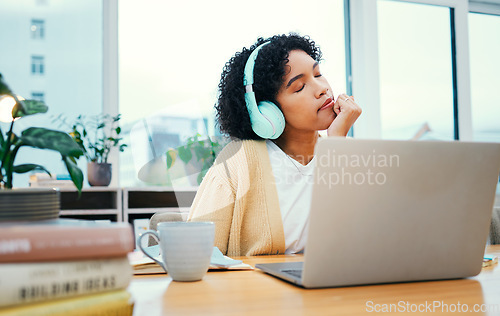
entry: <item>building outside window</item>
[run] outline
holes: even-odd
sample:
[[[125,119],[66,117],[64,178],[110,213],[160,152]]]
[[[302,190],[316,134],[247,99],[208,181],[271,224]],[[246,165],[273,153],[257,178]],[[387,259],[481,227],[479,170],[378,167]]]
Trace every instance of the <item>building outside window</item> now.
[[[31,99],[43,102],[45,102],[45,96],[44,92],[32,92],[31,95]]]
[[[31,32],[31,38],[34,39],[44,39],[45,37],[45,21],[40,19],[32,19],[31,22],[30,30]]]
[[[45,73],[44,58],[43,56],[37,56],[33,55],[31,58],[31,73],[34,74],[39,74],[41,75]]]
[[[95,115],[103,112],[103,5],[108,0],[78,0],[66,1],[36,0],[22,1],[0,0],[0,42],[4,49],[0,49],[0,72],[15,93],[27,99],[41,99],[48,105],[48,112],[23,118],[16,125],[20,131],[23,126],[36,126],[67,131],[66,127],[53,123],[54,118],[63,113],[69,120],[81,114]],[[43,166],[53,174],[68,174],[64,165],[56,152],[26,147],[17,154],[16,164],[32,163],[36,162]],[[29,173],[15,175],[14,187],[27,187],[29,182]],[[86,175],[86,161],[80,157],[78,165]],[[7,123],[0,122],[0,129],[5,132],[10,128]],[[35,34],[43,39],[34,39]],[[36,161],[32,160],[36,155]]]

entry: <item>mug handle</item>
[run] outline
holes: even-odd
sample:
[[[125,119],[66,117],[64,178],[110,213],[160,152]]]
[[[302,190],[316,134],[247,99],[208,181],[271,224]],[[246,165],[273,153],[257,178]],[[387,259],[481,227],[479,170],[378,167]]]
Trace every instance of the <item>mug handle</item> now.
[[[148,257],[158,264],[168,273],[166,266],[163,262],[156,259],[147,252],[142,246],[142,238],[148,235],[152,235],[155,240],[156,238],[157,243],[160,244],[160,239],[157,232],[153,230],[147,230],[147,231],[140,235],[137,240],[138,246],[141,251]]]

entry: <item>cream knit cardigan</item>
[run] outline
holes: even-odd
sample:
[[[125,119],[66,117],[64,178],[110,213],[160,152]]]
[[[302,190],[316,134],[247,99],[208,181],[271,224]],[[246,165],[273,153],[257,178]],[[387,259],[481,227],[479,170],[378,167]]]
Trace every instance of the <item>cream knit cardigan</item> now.
[[[285,239],[277,191],[267,148],[265,141],[244,140],[246,141],[233,141],[224,148],[204,178],[196,195],[189,214],[188,221],[211,221],[215,223],[215,245],[225,254],[229,256],[243,256],[273,254],[283,254],[285,250]]]

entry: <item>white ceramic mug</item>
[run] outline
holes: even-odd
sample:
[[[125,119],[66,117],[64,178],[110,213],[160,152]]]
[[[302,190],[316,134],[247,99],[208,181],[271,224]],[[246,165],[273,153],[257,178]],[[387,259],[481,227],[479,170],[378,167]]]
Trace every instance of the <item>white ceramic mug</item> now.
[[[209,267],[214,244],[215,226],[213,222],[160,222],[157,226],[157,231],[149,230],[143,233],[138,239],[138,244],[141,251],[147,256],[156,262],[171,276],[174,281],[197,281],[202,279]],[[159,261],[149,254],[142,246],[141,239],[148,235],[152,235],[157,241],[160,247],[162,257],[162,261]]]

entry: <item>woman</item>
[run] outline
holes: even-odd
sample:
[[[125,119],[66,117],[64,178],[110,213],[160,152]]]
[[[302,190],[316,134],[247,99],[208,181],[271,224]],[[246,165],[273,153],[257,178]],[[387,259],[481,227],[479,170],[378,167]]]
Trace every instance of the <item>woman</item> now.
[[[327,130],[328,136],[345,136],[361,113],[361,109],[351,97],[341,93],[335,101],[331,87],[321,73],[319,63],[321,56],[319,48],[307,37],[291,34],[272,37],[266,40],[260,38],[253,46],[238,53],[225,65],[219,86],[219,95],[216,109],[221,131],[236,139],[224,148],[205,177],[194,200],[188,221],[213,221],[216,226],[215,245],[224,253],[230,256],[295,253],[304,251],[312,183],[311,178],[314,165],[314,149],[321,130]]]

